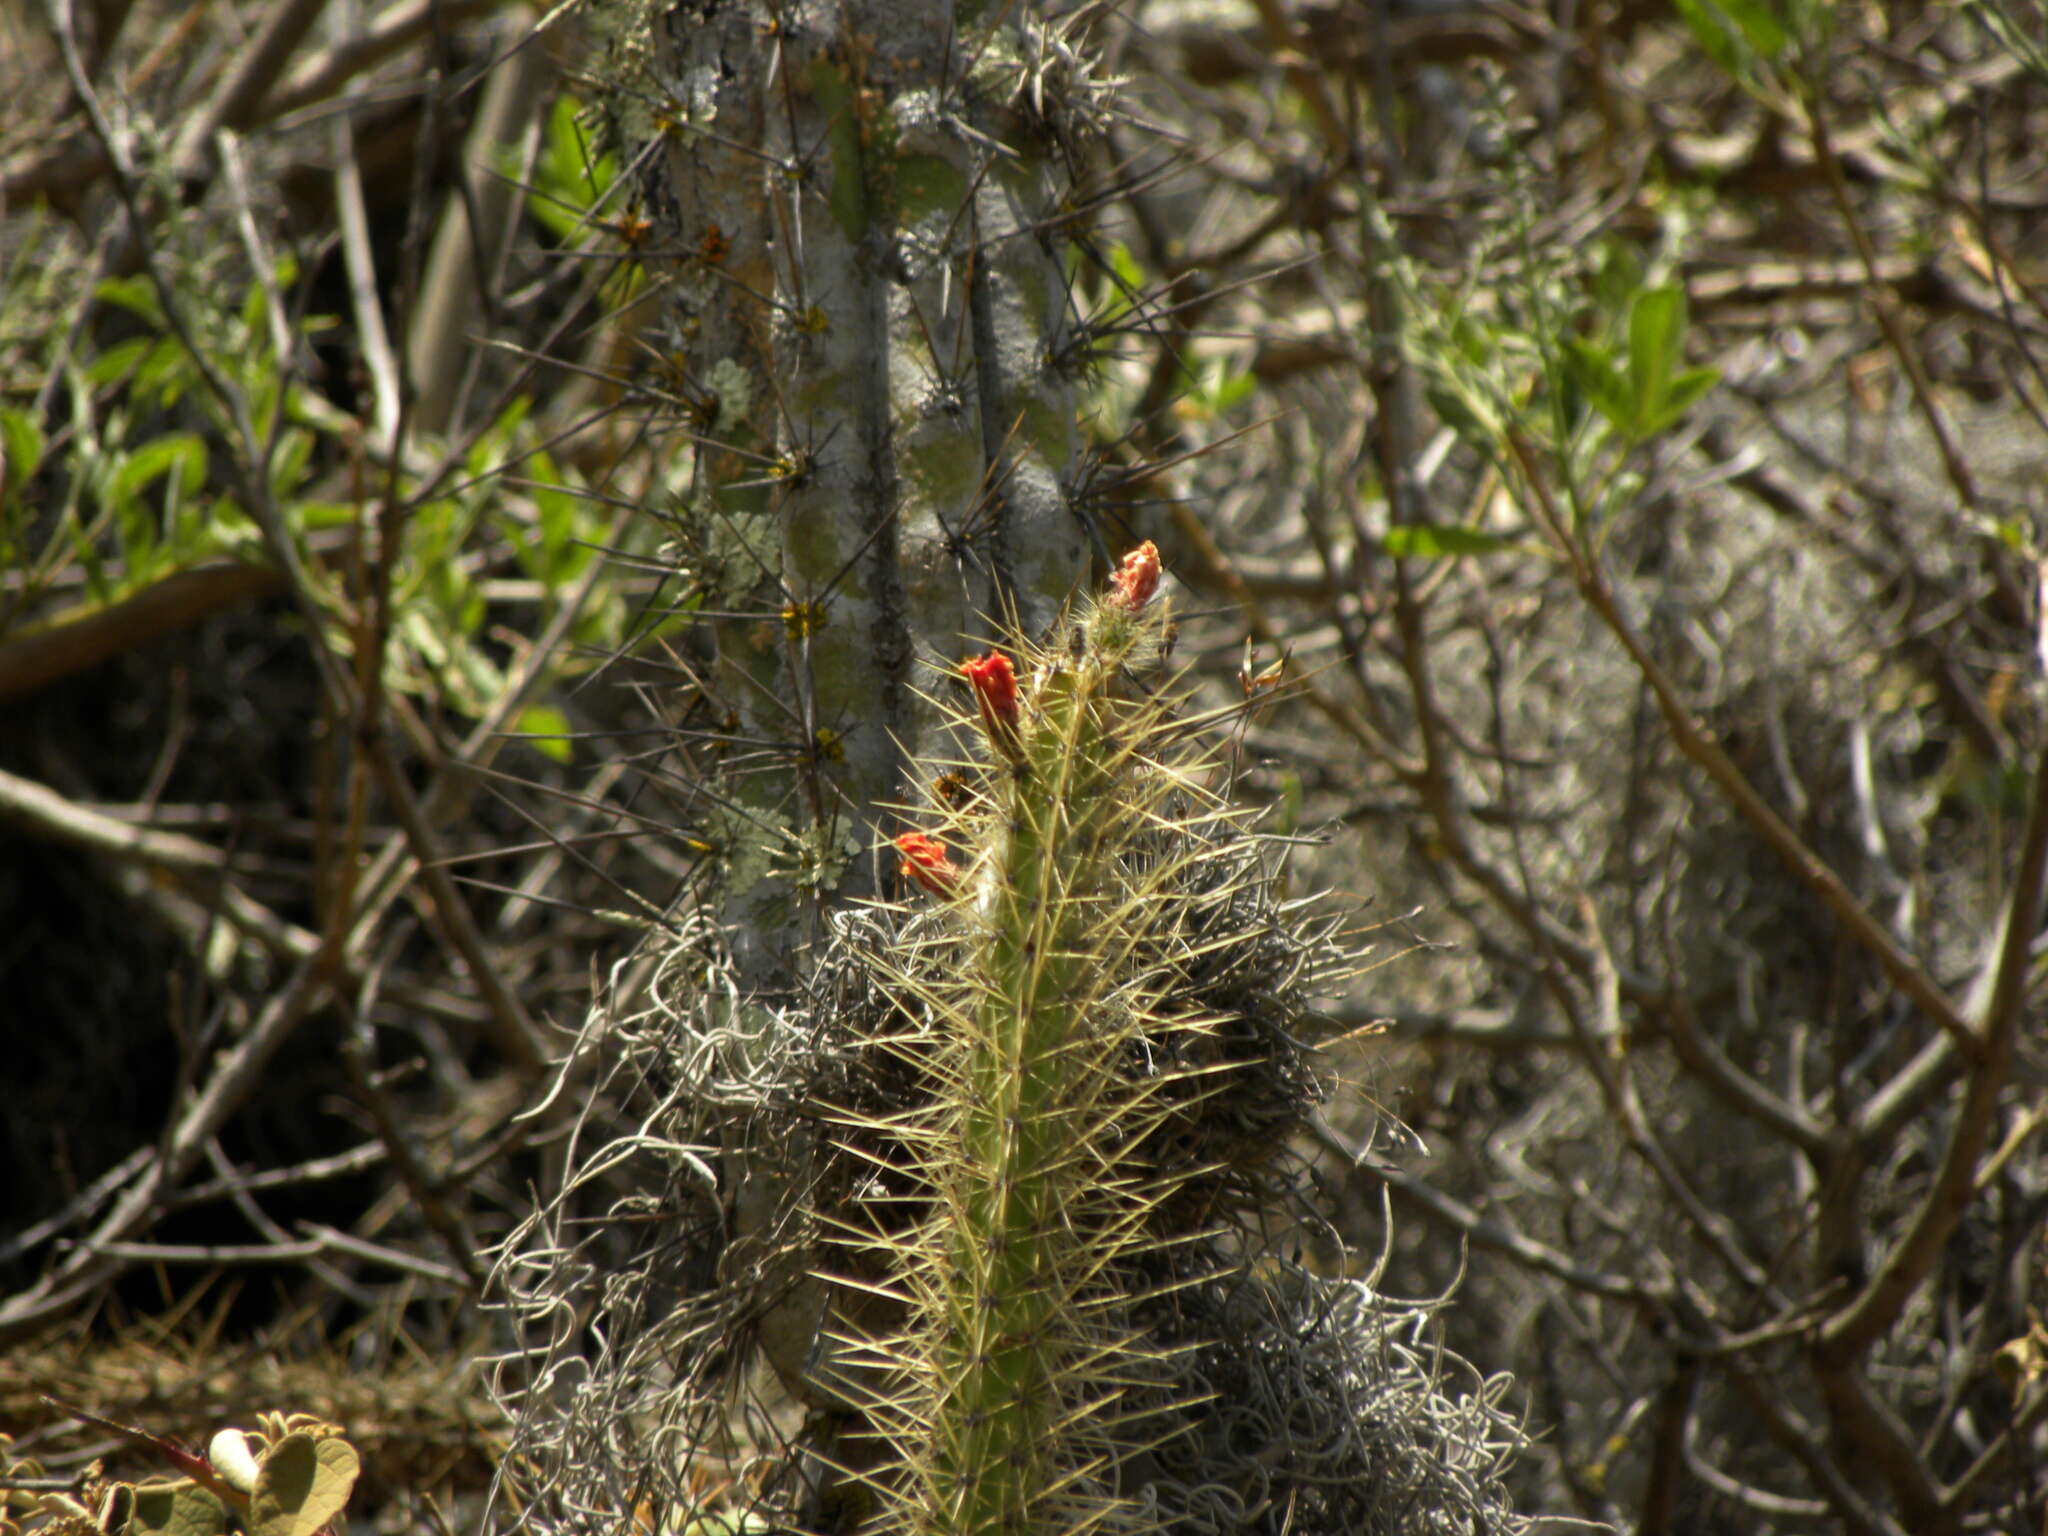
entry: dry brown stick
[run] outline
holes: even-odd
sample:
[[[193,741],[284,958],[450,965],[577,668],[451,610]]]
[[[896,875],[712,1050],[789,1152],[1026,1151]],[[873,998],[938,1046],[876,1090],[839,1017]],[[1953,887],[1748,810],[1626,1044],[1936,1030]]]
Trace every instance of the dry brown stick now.
[[[1719,1213],[1710,1209],[1678,1167],[1641,1102],[1631,1068],[1621,1010],[1620,982],[1591,897],[1580,891],[1576,902],[1594,961],[1590,981],[1598,1025],[1588,1029],[1566,987],[1553,988],[1568,1019],[1582,1035],[1582,1057],[1596,1081],[1624,1138],[1660,1181],[1697,1235],[1737,1279],[1754,1291],[1776,1301],[1768,1272],[1738,1246],[1737,1235]]]
[[[1311,66],[1309,56],[1279,0],[1253,0],[1268,45],[1273,51],[1274,60],[1281,65],[1297,93],[1306,101],[1323,137],[1325,148],[1334,162],[1347,163],[1354,157],[1353,143],[1327,92],[1321,75]]]
[[[1762,1379],[1740,1356],[1731,1358],[1726,1366],[1730,1377],[1768,1435],[1802,1466],[1852,1536],[1907,1536],[1898,1523],[1870,1503],[1814,1431],[1789,1407],[1780,1379]]]
[[[1190,545],[1207,568],[1210,580],[1231,596],[1246,617],[1248,628],[1260,644],[1280,646],[1284,638],[1191,507],[1178,498],[1169,498],[1169,511],[1177,533]],[[1402,755],[1391,741],[1354,709],[1315,684],[1313,679],[1303,679],[1298,686],[1302,697],[1404,781],[1412,781],[1421,771],[1420,766]]]
[[[1671,1530],[1680,1491],[1685,1448],[1701,1375],[1701,1362],[1696,1356],[1679,1355],[1671,1379],[1660,1393],[1650,1448],[1650,1466],[1635,1536],[1663,1536]]]
[[[1937,984],[1864,909],[1835,872],[1760,795],[1706,727],[1693,716],[1670,676],[1650,653],[1621,610],[1606,577],[1565,525],[1527,440],[1512,430],[1505,439],[1540,522],[1567,562],[1582,597],[1620,643],[1651,690],[1673,740],[1681,754],[1704,772],[1797,879],[1819,898],[1853,940],[1871,953],[1894,983],[1974,1062],[1982,1057],[1985,1045]]]
[[[140,859],[161,868],[201,874],[217,880],[226,873],[228,858],[211,845],[179,833],[158,831],[132,825],[82,807],[37,782],[0,770],[0,819],[10,820],[37,834],[120,858]]]
[[[205,565],[164,577],[111,604],[90,605],[75,616],[67,615],[0,641],[0,700],[30,693],[57,680],[153,642],[161,636],[244,599],[277,589],[277,573],[264,566],[232,562]]]
[[[1839,160],[1833,148],[1823,112],[1805,92],[1800,93],[1807,133],[1834,203],[1847,228],[1868,280],[1866,291],[1873,312],[1888,343],[1906,375],[1917,404],[1935,440],[1947,475],[1965,506],[1974,507],[1978,501],[1974,481],[1954,439],[1953,431],[1936,397],[1923,360],[1907,339],[1895,296],[1883,276],[1880,260],[1854,204]]]
[[[539,1043],[539,1031],[519,996],[510,988],[477,929],[473,915],[440,856],[434,832],[385,738],[377,735],[364,745],[379,786],[397,814],[419,873],[435,903],[435,916],[450,942],[464,960],[490,1011],[497,1043],[523,1075],[537,1076],[546,1060]]]
[[[185,119],[172,148],[173,171],[182,176],[198,173],[204,154],[220,128],[239,130],[251,123],[264,98],[328,0],[282,0],[266,8],[261,25],[204,105]]]
[[[442,1196],[444,1184],[430,1175],[423,1156],[405,1127],[404,1120],[377,1079],[374,1068],[375,1044],[368,1014],[382,967],[381,960],[365,979],[361,996],[353,999],[340,1050],[358,1097],[369,1112],[393,1165],[428,1225],[436,1232],[466,1278],[472,1295],[481,1295],[485,1278],[477,1258],[477,1242]]]
[[[382,60],[426,36],[438,26],[451,26],[497,8],[505,0],[400,0],[367,21],[361,31],[304,60],[290,75],[261,101],[261,116],[265,119],[280,117],[312,106],[332,96]]]
[[[1578,1290],[1642,1307],[1659,1317],[1667,1317],[1671,1298],[1665,1292],[1630,1277],[1596,1270],[1579,1263],[1566,1254],[1517,1231],[1399,1169],[1380,1164],[1346,1142],[1335,1130],[1319,1122],[1313,1130],[1318,1142],[1343,1160],[1357,1177],[1373,1179],[1393,1193],[1411,1201],[1432,1218],[1453,1229],[1478,1246],[1498,1251],[1531,1269],[1550,1276]]]
[[[1873,1390],[1864,1370],[1854,1360],[1821,1358],[1821,1351],[1814,1351],[1814,1372],[1837,1439],[1853,1449],[1866,1473],[1875,1472],[1889,1489],[1914,1536],[1948,1536],[1954,1524],[1943,1516],[1938,1487],[1913,1437],[1892,1403]]]
[[[99,1206],[140,1173],[152,1155],[152,1149],[145,1145],[136,1148],[52,1213],[0,1241],[0,1263],[12,1263],[75,1223],[88,1219]]]
[[[562,598],[554,618],[508,673],[504,688],[452,754],[440,761],[422,803],[415,802],[416,824],[430,829],[464,797],[473,770],[486,766],[504,741],[503,730],[545,671],[547,661],[573,627],[605,570],[602,561],[593,561]],[[403,837],[387,843],[358,884],[361,895],[343,953],[363,954],[385,912],[418,874],[424,861],[420,850]],[[621,535],[631,509],[622,505],[601,541],[609,546]],[[453,895],[451,880],[444,888]]]
[[[440,860],[435,836],[398,764],[383,726],[383,653],[389,626],[391,579],[404,515],[387,500],[381,505],[380,534],[371,600],[358,608],[372,633],[357,636],[354,687],[320,636],[321,606],[273,499],[260,494],[253,498],[257,519],[274,556],[290,576],[293,593],[313,630],[314,649],[325,681],[338,705],[355,704],[358,752],[369,760],[371,774],[356,773],[352,824],[358,836],[367,804],[361,792],[372,775],[393,807],[434,900],[438,927],[463,961],[483,999],[499,1046],[523,1075],[537,1075],[543,1060],[535,1025],[481,939],[471,913]],[[254,223],[245,206],[239,225],[257,271],[268,271]],[[260,451],[247,439],[243,457],[260,467],[272,451],[269,443]],[[341,937],[339,916],[349,909],[343,902],[331,940]],[[238,425],[246,419],[246,411],[235,412]],[[337,945],[333,960],[346,963]]]
[[[1943,1507],[1958,1518],[1968,1510],[1983,1483],[1996,1473],[2030,1441],[2033,1432],[2048,1416],[2048,1386],[2035,1388],[2029,1399],[2019,1406],[2001,1432],[1942,1494]]]
[[[325,952],[308,956],[219,1063],[166,1134],[158,1154],[77,1248],[27,1290],[0,1302],[0,1343],[47,1327],[88,1296],[127,1260],[106,1244],[125,1242],[155,1215],[166,1197],[187,1175],[219,1129],[253,1091],[276,1049],[328,992],[330,968]],[[346,700],[349,682],[321,637],[326,616],[270,492],[265,470],[270,449],[260,442],[247,401],[199,346],[147,236],[146,212],[133,170],[84,71],[62,0],[53,0],[54,19],[66,70],[115,173],[121,199],[141,243],[142,263],[163,305],[167,322],[234,428],[236,469],[248,503],[311,628],[314,657],[330,695]],[[377,754],[379,777],[389,782],[398,777],[387,745]],[[464,952],[477,967],[481,948]],[[438,883],[452,895],[444,874]],[[431,843],[420,848],[431,859]]]
[[[219,1181],[225,1186],[224,1195],[251,1226],[276,1247],[295,1247],[291,1237],[260,1205],[216,1137],[207,1144],[207,1158]],[[329,1287],[367,1311],[375,1306],[375,1298],[343,1273],[313,1253],[305,1259],[308,1271]]]
[[[318,966],[310,959],[300,965],[243,1036],[221,1058],[214,1072],[171,1130],[161,1152],[63,1262],[24,1291],[0,1301],[0,1346],[31,1335],[65,1316],[128,1261],[106,1245],[123,1242],[155,1216],[161,1202],[195,1165],[209,1142],[256,1086],[274,1052],[327,992]]]
[[[243,86],[262,89],[254,101],[215,125],[244,131],[320,105],[377,64],[429,34],[437,26],[454,26],[497,8],[505,0],[400,0],[372,18],[362,32],[302,61],[282,83],[267,89],[277,74],[258,74],[252,66],[253,51],[233,66]],[[46,137],[43,145],[0,164],[0,206],[26,205],[43,196],[66,199],[82,196],[113,167],[92,130],[67,123],[64,131]],[[207,12],[206,5],[187,5],[176,27],[166,33],[166,43],[126,81],[130,95],[140,100],[142,85],[160,57],[189,57],[197,50],[187,35]]]
[[[320,950],[319,936],[277,915],[228,879],[232,861],[213,845],[178,833],[147,828],[69,800],[41,784],[0,770],[0,816],[37,835],[112,858],[182,875],[196,890],[196,901],[281,958],[302,963]],[[483,1020],[475,1005],[416,985],[394,985],[391,992],[407,1005],[474,1030]],[[353,985],[360,966],[359,957],[346,953],[337,979]],[[167,886],[165,894],[186,899]]]
[[[464,376],[475,352],[468,338],[486,301],[480,276],[488,272],[511,237],[524,204],[518,183],[493,172],[494,158],[520,138],[546,96],[552,63],[544,51],[516,32],[502,41],[488,67],[473,121],[462,147],[455,185],[446,195],[406,321],[402,360],[413,427],[433,435],[447,432],[456,421]]]
[[[1865,1289],[1821,1331],[1820,1347],[1830,1358],[1847,1358],[1873,1342],[1894,1320],[1906,1301],[1938,1261],[1946,1243],[1974,1197],[1977,1170],[2012,1063],[2034,941],[2041,922],[2043,873],[2048,873],[2048,751],[2036,764],[2032,799],[2006,915],[1992,1000],[1982,1024],[1982,1051],[1973,1064],[1939,1170],[1905,1236],[1885,1255]]]
[[[298,1224],[301,1231],[308,1233],[324,1252],[344,1254],[359,1260],[388,1267],[446,1285],[458,1291],[464,1288],[465,1280],[461,1272],[406,1251],[375,1243],[324,1224],[303,1221]]]
[[[1667,1008],[1661,1010],[1659,1034],[1669,1042],[1678,1060],[1720,1100],[1816,1160],[1825,1156],[1829,1147],[1827,1135],[1802,1106],[1771,1090],[1728,1057],[1718,1043],[1701,1030],[1689,999],[1674,990]]]

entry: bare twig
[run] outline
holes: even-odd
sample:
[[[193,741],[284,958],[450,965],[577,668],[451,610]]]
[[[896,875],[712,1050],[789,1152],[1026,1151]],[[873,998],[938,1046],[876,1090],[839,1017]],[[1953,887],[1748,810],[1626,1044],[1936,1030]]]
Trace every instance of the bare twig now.
[[[1674,742],[1684,756],[1703,770],[1799,881],[1813,891],[1853,939],[1872,954],[1895,984],[1973,1061],[1981,1056],[1985,1047],[1940,988],[1862,907],[1838,875],[1768,804],[1681,699],[1675,683],[1647,649],[1621,610],[1600,567],[1565,526],[1528,442],[1517,432],[1509,433],[1508,446],[1541,522],[1568,563],[1582,596],[1623,647],[1650,688]]]
[[[1914,1289],[1926,1278],[1974,1196],[1978,1161],[1986,1145],[2012,1060],[2034,940],[2040,926],[2044,869],[2048,871],[2048,754],[2037,762],[2029,814],[2006,911],[1996,985],[1982,1028],[1983,1051],[1969,1074],[1941,1166],[1909,1228],[1884,1257],[1864,1290],[1823,1329],[1819,1344],[1827,1360],[1846,1359],[1870,1344],[1892,1323]]]
[[[1328,1125],[1318,1121],[1312,1130],[1319,1143],[1350,1166],[1356,1178],[1373,1180],[1476,1244],[1502,1252],[1527,1267],[1549,1275],[1579,1290],[1651,1309],[1660,1314],[1667,1311],[1668,1299],[1651,1287],[1628,1277],[1588,1268],[1564,1254],[1477,1212],[1462,1202],[1408,1173],[1380,1162],[1350,1144]]]

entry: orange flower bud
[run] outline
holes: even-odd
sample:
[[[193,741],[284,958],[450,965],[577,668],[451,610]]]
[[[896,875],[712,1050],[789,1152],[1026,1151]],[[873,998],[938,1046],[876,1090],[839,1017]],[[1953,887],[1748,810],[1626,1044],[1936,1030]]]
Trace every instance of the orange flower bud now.
[[[1013,762],[1021,761],[1023,754],[1019,730],[1020,714],[1016,676],[1010,659],[999,652],[992,652],[982,657],[964,662],[961,668],[973,689],[983,727],[991,742],[1002,755]]]
[[[1110,606],[1135,614],[1143,609],[1155,593],[1161,576],[1161,567],[1155,543],[1148,540],[1126,554],[1118,569],[1110,578],[1111,591],[1104,601]]]
[[[958,881],[959,870],[950,860],[943,845],[925,833],[913,831],[898,835],[893,841],[902,857],[899,866],[899,874],[915,881],[933,894],[943,896],[950,895]]]

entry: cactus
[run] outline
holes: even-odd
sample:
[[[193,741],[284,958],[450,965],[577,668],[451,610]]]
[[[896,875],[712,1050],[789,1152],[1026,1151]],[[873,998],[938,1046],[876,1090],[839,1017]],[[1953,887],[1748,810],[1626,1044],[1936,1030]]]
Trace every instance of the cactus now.
[[[954,735],[975,749],[925,766],[944,787],[895,841],[907,899],[843,910],[799,1005],[750,1008],[710,932],[675,952],[646,1014],[601,1020],[620,1069],[609,1090],[647,1095],[635,1132],[579,1163],[592,1189],[638,1163],[638,1193],[597,1226],[611,1253],[570,1241],[578,1185],[513,1243],[507,1272],[536,1323],[592,1315],[594,1356],[583,1363],[559,1327],[546,1340],[569,1373],[542,1374],[521,1407],[521,1449],[546,1476],[530,1518],[545,1532],[680,1528],[712,1514],[804,1529],[976,1535],[1099,1530],[1515,1531],[1499,1471],[1516,1438],[1494,1381],[1448,1392],[1459,1368],[1426,1346],[1426,1308],[1385,1302],[1361,1282],[1320,1277],[1267,1251],[1263,1217],[1309,1198],[1286,1144],[1321,1096],[1308,997],[1351,964],[1325,924],[1273,896],[1276,849],[1226,803],[1203,726],[1157,665],[1169,627],[1148,545],[1041,648],[1013,640],[962,668],[974,705],[951,712]],[[798,1285],[822,1287],[829,1318],[805,1351],[810,1419],[796,1432],[748,1364],[748,1343]],[[776,1165],[779,1208],[744,1228],[731,1223],[722,1171],[736,1149]]]
[[[1260,1235],[1264,1214],[1308,1199],[1287,1143],[1321,1096],[1308,995],[1347,964],[1325,925],[1275,897],[1276,850],[1230,809],[1192,707],[1163,673],[1170,632],[1158,552],[1144,543],[1072,612],[1091,543],[1107,564],[1070,392],[1094,345],[1069,305],[1068,242],[1106,96],[1076,32],[1027,4],[589,0],[586,17],[613,32],[608,127],[665,234],[654,354],[674,371],[683,449],[668,517],[702,627],[687,666],[700,745],[682,770],[708,859],[707,898],[658,938],[651,980],[623,961],[560,1078],[606,1135],[565,1149],[563,1186],[504,1245],[497,1282],[520,1339],[498,1377],[517,1424],[507,1483],[539,1536],[672,1536],[705,1529],[974,1534],[1173,1528],[1320,1531],[1510,1529],[1497,1465],[1512,1436],[1486,1383],[1453,1402],[1437,1389],[1447,1367],[1399,1343],[1420,1314],[1278,1260]],[[993,621],[1001,643],[959,668],[954,635]],[[930,783],[933,805],[892,810],[908,784]]]
[[[863,1139],[900,1138],[925,1212],[907,1233],[884,1233],[881,1244],[911,1316],[903,1334],[880,1349],[891,1391],[875,1405],[910,1474],[892,1489],[905,1528],[970,1536],[1115,1524],[1116,1399],[1151,1355],[1121,1293],[1137,1264],[1172,1240],[1152,1224],[1180,1171],[1152,1165],[1151,1138],[1175,1107],[1168,1088],[1201,1073],[1194,1065],[1134,1076],[1131,1064],[1150,1049],[1168,1058],[1191,1055],[1168,1035],[1201,1032],[1206,1020],[1173,1018],[1174,998],[1153,965],[1133,961],[1146,932],[1139,911],[1165,896],[1177,872],[1155,832],[1193,787],[1153,755],[1168,727],[1154,701],[1122,697],[1118,677],[1141,635],[1136,613],[1107,602],[1074,630],[1074,644],[1029,657],[1021,696],[1010,659],[998,652],[966,665],[991,758],[984,785],[950,816],[944,840],[970,851],[965,871],[944,888],[960,932],[957,961],[937,970],[912,962],[896,978],[918,1011],[919,1029],[895,1042],[924,1082],[926,1103],[909,1117],[857,1121]]]

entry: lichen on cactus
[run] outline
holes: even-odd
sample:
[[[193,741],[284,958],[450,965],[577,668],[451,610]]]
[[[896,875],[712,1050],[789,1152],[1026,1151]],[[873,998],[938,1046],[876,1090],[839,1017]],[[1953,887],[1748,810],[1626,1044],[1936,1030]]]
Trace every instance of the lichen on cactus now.
[[[1499,1473],[1517,1438],[1497,1384],[1468,1380],[1422,1336],[1428,1308],[1385,1301],[1360,1281],[1320,1278],[1266,1251],[1264,1219],[1308,1198],[1288,1142],[1323,1095],[1311,999],[1352,967],[1329,922],[1275,896],[1278,849],[1229,804],[1203,718],[1160,663],[1171,624],[1148,545],[1038,646],[1013,639],[968,660],[951,681],[956,758],[924,765],[931,803],[902,809],[899,899],[845,907],[810,967],[801,1005],[769,1010],[743,996],[709,931],[667,953],[645,1009],[598,1019],[591,1051],[618,1064],[604,1091],[631,1132],[577,1159],[568,1192],[512,1243],[504,1269],[536,1334],[517,1450],[540,1474],[529,1519],[544,1533],[681,1529],[700,1516],[746,1514],[768,1528],[978,1535],[1099,1530],[1516,1531]],[[779,1382],[751,1366],[756,1330],[815,1315],[801,1380]],[[744,1162],[775,1208],[740,1225],[731,1170]],[[819,1296],[808,1314],[784,1304],[805,1287]]]

